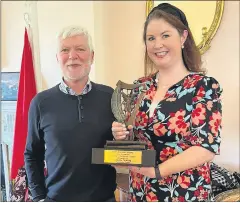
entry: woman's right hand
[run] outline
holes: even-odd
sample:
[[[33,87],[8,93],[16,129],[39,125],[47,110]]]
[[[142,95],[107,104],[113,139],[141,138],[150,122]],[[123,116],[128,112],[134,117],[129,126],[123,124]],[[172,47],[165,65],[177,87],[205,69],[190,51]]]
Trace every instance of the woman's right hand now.
[[[112,125],[112,133],[116,141],[117,140],[125,140],[129,134],[129,131],[127,131],[127,129],[125,125],[126,124],[124,124],[117,122],[113,122]],[[129,125],[128,128],[128,130],[130,130],[133,128],[132,125]]]

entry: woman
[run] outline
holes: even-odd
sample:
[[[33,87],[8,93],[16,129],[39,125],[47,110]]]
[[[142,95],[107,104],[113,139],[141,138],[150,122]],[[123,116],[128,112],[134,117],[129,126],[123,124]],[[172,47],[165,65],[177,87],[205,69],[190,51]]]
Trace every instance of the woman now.
[[[163,3],[154,8],[149,14],[145,23],[143,36],[146,47],[145,64],[146,68],[151,71],[157,70],[148,77],[138,79],[135,83],[146,83],[147,90],[138,112],[133,130],[137,140],[145,141],[150,149],[156,150],[156,167],[129,167],[130,171],[130,187],[131,201],[211,201],[211,180],[209,163],[219,151],[220,141],[221,117],[221,104],[220,97],[222,90],[219,84],[214,78],[206,76],[204,71],[201,67],[201,57],[194,41],[185,16],[183,12],[177,8],[167,3]],[[116,140],[123,140],[129,134],[125,126],[115,121],[112,126],[113,134]],[[140,88],[134,91],[140,92]],[[128,125],[128,130],[132,127]]]

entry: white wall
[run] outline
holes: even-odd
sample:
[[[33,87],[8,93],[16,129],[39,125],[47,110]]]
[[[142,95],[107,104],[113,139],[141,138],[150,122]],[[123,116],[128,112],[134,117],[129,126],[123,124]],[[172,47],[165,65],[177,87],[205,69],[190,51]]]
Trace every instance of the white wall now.
[[[128,83],[132,83],[137,77],[141,77],[144,73],[143,64],[143,49],[144,47],[142,41],[142,30],[145,17],[145,1],[95,1],[94,13],[95,15],[95,24],[97,31],[95,31],[96,41],[96,49],[97,47],[96,55],[99,54],[96,60],[96,80],[107,84],[113,87],[115,87],[118,80],[120,79]]]
[[[21,61],[23,46],[25,22],[24,19],[24,13],[28,12],[30,16],[32,30],[35,62],[36,62],[35,67],[36,76],[39,81],[39,91],[53,86],[59,82],[61,78],[61,72],[56,60],[56,41],[55,37],[57,33],[62,27],[70,25],[80,25],[86,27],[92,36],[94,44],[95,39],[94,36],[94,25],[93,2],[89,1],[32,1],[28,3],[24,1],[4,1],[2,3],[1,34],[3,43],[1,43],[2,53],[1,69],[4,71],[19,71],[21,66]],[[95,81],[95,76],[94,63],[90,75],[91,79]]]
[[[24,26],[25,26],[23,18],[24,18],[24,2],[8,1],[10,2],[1,2],[1,46],[2,44],[1,51],[2,56],[1,65],[1,69],[5,69],[8,71],[19,71],[21,66],[21,60],[23,47],[24,33]]]
[[[38,20],[39,34],[40,56],[41,70],[47,87],[43,88],[51,87],[58,83],[61,77],[61,73],[60,69],[57,64],[56,57],[56,45],[57,47],[55,36],[60,31],[62,27],[72,25],[80,25],[86,27],[92,36],[94,44],[94,25],[93,2],[91,1],[39,1],[37,6],[38,10]],[[92,70],[90,75],[91,79],[95,80],[94,70]]]

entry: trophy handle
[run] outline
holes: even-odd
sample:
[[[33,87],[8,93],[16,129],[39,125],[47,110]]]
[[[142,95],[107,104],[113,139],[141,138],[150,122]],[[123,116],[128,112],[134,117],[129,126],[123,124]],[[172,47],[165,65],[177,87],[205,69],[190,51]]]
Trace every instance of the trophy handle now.
[[[111,99],[111,105],[112,111],[114,115],[114,116],[117,120],[117,121],[121,123],[125,123],[125,121],[126,119],[123,111],[120,104],[121,104],[121,90],[120,86],[117,86],[114,91]]]
[[[137,112],[142,101],[145,95],[146,91],[146,84],[142,83],[143,84],[127,84],[119,80],[115,89],[112,96],[111,103],[112,113],[113,111],[114,116],[118,122],[127,124],[125,126],[134,125],[135,120]],[[120,92],[124,89],[133,91],[135,88],[142,87],[140,86],[144,86],[144,87],[137,99],[133,112],[131,112],[131,100],[129,104],[129,111],[127,117],[125,114],[122,108],[121,97],[121,93],[124,98],[128,98],[126,94],[124,92]],[[127,140],[134,140],[134,135],[133,130],[130,130],[129,133]]]
[[[125,89],[130,90],[134,89],[143,85],[144,84],[129,84],[125,83],[120,80],[119,80],[116,85],[119,87],[121,88],[119,89]]]

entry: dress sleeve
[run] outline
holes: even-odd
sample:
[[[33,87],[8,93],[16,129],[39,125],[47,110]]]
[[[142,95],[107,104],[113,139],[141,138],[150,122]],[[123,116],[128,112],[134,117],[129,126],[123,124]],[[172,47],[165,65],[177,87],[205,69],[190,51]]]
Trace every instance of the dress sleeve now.
[[[220,133],[222,126],[221,127],[222,115],[222,110],[221,99],[222,89],[219,84],[214,78],[210,77],[204,77],[197,85],[196,91],[192,101],[192,109],[190,126],[191,134],[189,137],[189,140],[193,146],[201,146],[207,149],[216,154],[220,154],[220,146],[221,140]]]

